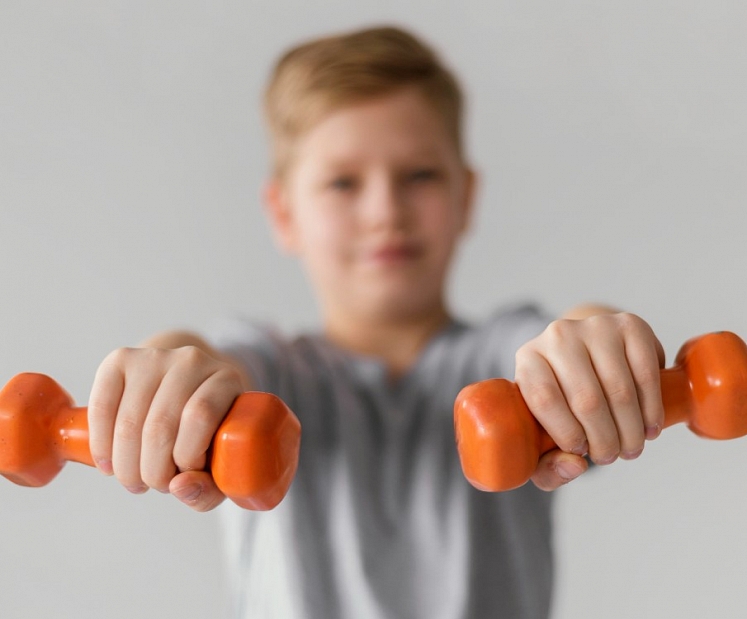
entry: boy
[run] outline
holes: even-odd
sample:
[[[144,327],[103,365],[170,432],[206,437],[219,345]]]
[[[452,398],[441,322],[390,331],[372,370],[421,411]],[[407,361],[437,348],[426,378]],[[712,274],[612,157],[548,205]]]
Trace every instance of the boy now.
[[[90,447],[99,468],[136,493],[151,488],[171,493],[198,511],[213,509],[224,499],[204,469],[206,451],[217,426],[237,395],[251,388],[275,392],[296,412],[304,430],[297,476],[285,500],[274,511],[257,515],[225,502],[226,529],[236,616],[257,618],[546,617],[550,608],[551,577],[550,494],[545,493],[585,472],[587,455],[599,465],[640,455],[646,439],[656,438],[663,421],[659,376],[663,351],[651,328],[638,317],[593,306],[580,306],[553,323],[532,305],[499,311],[481,326],[469,326],[451,317],[444,297],[447,272],[454,251],[470,221],[475,182],[461,147],[461,96],[455,80],[428,48],[406,32],[392,28],[378,28],[313,41],[289,51],[276,66],[265,98],[275,165],[265,193],[269,218],[279,246],[300,258],[313,284],[323,319],[323,332],[290,340],[251,322],[228,324],[209,342],[188,332],[157,334],[141,348],[116,350],[100,365],[89,401]],[[470,487],[461,474],[454,443],[452,405],[462,385],[495,376],[514,376],[533,413],[561,448],[544,456],[530,485],[502,494],[481,493]]]

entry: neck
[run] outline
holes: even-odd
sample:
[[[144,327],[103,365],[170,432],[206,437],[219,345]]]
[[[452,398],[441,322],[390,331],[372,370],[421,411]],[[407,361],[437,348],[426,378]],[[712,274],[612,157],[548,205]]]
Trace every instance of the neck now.
[[[325,334],[328,339],[340,347],[355,353],[379,358],[385,363],[392,378],[396,378],[407,372],[415,362],[433,335],[443,328],[451,320],[443,304],[426,314],[422,314],[395,318],[368,317],[328,317],[325,321]]]

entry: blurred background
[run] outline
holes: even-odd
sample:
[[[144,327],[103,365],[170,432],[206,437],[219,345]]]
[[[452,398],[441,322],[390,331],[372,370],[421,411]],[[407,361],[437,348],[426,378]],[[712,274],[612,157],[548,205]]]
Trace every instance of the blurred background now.
[[[289,333],[314,327],[318,313],[298,265],[275,252],[258,197],[269,163],[258,101],[272,63],[287,46],[316,35],[385,22],[408,27],[431,43],[458,74],[468,96],[467,149],[481,176],[478,217],[452,275],[451,299],[457,313],[476,321],[503,303],[533,299],[555,312],[585,300],[608,303],[636,312],[650,321],[672,359],[686,338],[722,328],[747,336],[747,290],[741,272],[747,260],[747,5],[736,0],[703,3],[651,0],[620,3],[463,0],[451,3],[356,0],[220,2],[216,1],[0,2],[0,384],[22,371],[47,372],[84,404],[97,366],[108,352],[166,328],[208,329],[220,317],[241,314],[274,322]],[[708,443],[678,426],[667,431],[635,462],[618,462],[557,492],[557,575],[554,618],[744,617],[747,613],[747,488],[747,439]],[[119,484],[82,465],[68,465],[50,486],[31,490],[0,479],[0,615],[5,618],[220,617],[225,605],[217,515],[194,513],[164,494],[130,495]]]

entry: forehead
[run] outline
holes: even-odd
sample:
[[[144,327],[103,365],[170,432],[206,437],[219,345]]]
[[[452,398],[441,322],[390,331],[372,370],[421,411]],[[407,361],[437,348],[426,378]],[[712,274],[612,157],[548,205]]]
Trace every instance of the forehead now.
[[[414,89],[407,89],[374,99],[338,108],[326,114],[300,138],[296,149],[297,163],[315,167],[362,162],[384,158],[390,159],[435,158],[453,158],[456,154],[456,147],[449,135],[444,118],[424,96]]]

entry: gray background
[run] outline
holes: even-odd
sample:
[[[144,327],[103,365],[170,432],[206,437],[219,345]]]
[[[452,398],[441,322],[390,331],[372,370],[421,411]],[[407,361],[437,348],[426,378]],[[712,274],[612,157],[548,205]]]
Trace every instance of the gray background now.
[[[500,303],[534,298],[555,312],[586,299],[611,303],[643,315],[660,335],[671,360],[685,338],[707,331],[727,328],[747,337],[747,291],[744,280],[747,180],[747,10],[744,3],[647,0],[620,2],[360,2],[16,2],[1,0],[0,13],[0,383],[21,371],[44,371],[59,380],[80,403],[86,401],[96,366],[109,351],[170,327],[204,328],[220,316],[243,312],[293,331],[316,324],[315,303],[296,263],[274,252],[258,197],[268,158],[257,104],[270,64],[285,47],[305,37],[383,21],[409,26],[433,43],[462,78],[469,100],[468,149],[482,177],[477,223],[461,252],[452,278],[452,303],[461,315],[478,319]],[[615,464],[560,491],[557,513],[558,583],[554,617],[743,617],[747,612],[747,503],[745,442],[712,443],[697,439],[684,428],[671,428],[635,462]],[[71,465],[48,487],[29,491],[0,478],[0,614],[3,618],[208,617],[224,607],[217,516],[196,514],[157,492],[134,496],[88,467]]]

